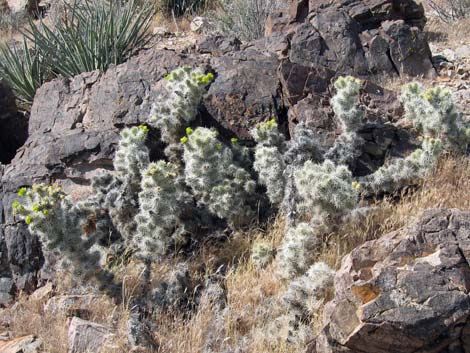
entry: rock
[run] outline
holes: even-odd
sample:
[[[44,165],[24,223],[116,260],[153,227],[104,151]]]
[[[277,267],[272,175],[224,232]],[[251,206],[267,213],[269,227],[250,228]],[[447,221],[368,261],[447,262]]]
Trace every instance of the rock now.
[[[32,301],[43,301],[50,298],[53,294],[54,292],[54,288],[52,282],[48,282],[47,284],[42,287],[41,287],[36,290],[29,296],[29,300]]]
[[[21,337],[8,341],[0,341],[0,353],[39,353],[43,351],[41,351],[42,341],[33,335],[30,335]]]
[[[79,353],[98,352],[110,344],[110,342],[114,335],[111,329],[105,326],[78,318],[79,317],[73,317],[69,326],[68,335],[69,353]]]
[[[412,76],[410,77],[423,76],[429,78],[435,78],[436,74],[431,60],[432,54],[425,38],[425,34],[417,28],[410,27],[402,20],[397,21],[387,21],[382,24],[384,31],[390,38],[389,42],[390,54],[394,66],[401,76]]]
[[[209,36],[205,37],[201,40],[196,43],[196,51],[201,54],[210,54],[213,56],[221,56],[228,53],[238,51],[240,50],[242,44],[240,40],[234,37],[229,37],[218,35],[213,36]]]
[[[12,92],[4,83],[0,81],[0,123],[2,127],[0,134],[0,163],[5,164],[9,163],[15,155],[18,148],[22,146],[27,139],[28,131],[28,119],[26,115],[19,113],[15,102],[15,98]]]
[[[5,306],[11,303],[13,299],[13,292],[14,286],[13,279],[8,277],[0,277],[0,306]]]
[[[456,48],[455,51],[455,57],[459,59],[470,59],[470,45],[466,44],[468,45],[463,45]]]
[[[429,210],[413,225],[361,245],[344,258],[340,269],[335,275],[335,299],[325,306],[324,321],[325,327],[315,343],[316,352],[372,352],[376,353],[447,352],[465,352],[469,347],[466,336],[470,321],[470,265],[468,261],[470,254],[470,213],[452,209]]]
[[[148,325],[140,318],[138,313],[131,313],[127,323],[127,340],[132,352],[143,351],[150,349],[155,349],[156,345],[153,339]]]
[[[49,299],[46,303],[44,307],[44,311],[52,315],[64,314],[65,316],[70,317],[76,315],[80,315],[80,317],[86,318],[92,315],[86,308],[93,305],[97,306],[102,305],[102,300],[109,300],[107,297],[98,295],[86,294],[88,295],[63,295],[55,296]]]
[[[206,29],[207,25],[207,21],[204,17],[198,16],[194,18],[193,19],[190,24],[190,30],[193,32],[199,33],[203,32]]]
[[[41,0],[6,0],[7,5],[12,14],[16,14],[31,13],[36,9],[40,1]]]
[[[431,53],[422,30],[426,21],[423,7],[412,0],[397,0],[305,1],[291,0],[289,9],[272,14],[267,22],[266,36],[274,36],[280,34],[293,32],[289,56],[291,62],[306,66],[326,68],[338,72],[357,75],[384,74],[406,76],[417,76],[434,77],[435,73],[431,61]],[[395,23],[391,28],[389,23]]]
[[[215,121],[215,125],[223,133],[236,136],[240,139],[246,139],[251,140],[250,129],[260,122],[282,114],[283,109],[276,70],[280,63],[275,55],[254,47],[249,47],[243,50],[212,59],[211,66],[217,75],[215,80],[211,85],[207,95],[204,100],[204,105],[208,113]]]

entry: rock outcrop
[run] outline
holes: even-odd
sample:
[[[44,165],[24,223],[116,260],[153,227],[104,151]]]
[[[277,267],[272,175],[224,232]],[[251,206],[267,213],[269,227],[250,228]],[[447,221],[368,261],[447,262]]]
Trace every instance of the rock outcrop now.
[[[322,1],[292,0],[288,10],[271,15],[267,22],[266,35],[271,36],[276,34],[288,37],[290,43],[289,60],[293,63],[309,67],[323,67],[334,71],[359,75],[381,74],[435,77],[435,72],[431,60],[431,53],[422,29],[426,21],[423,7],[412,0],[382,0],[348,1],[342,0]]]
[[[69,353],[79,353],[98,352],[102,350],[110,349],[109,342],[114,333],[107,327],[99,324],[81,319],[75,316],[71,321],[68,333]]]
[[[325,353],[342,352],[361,353],[468,352],[470,348],[470,261],[470,213],[452,209],[428,210],[419,221],[411,226],[366,243],[353,250],[343,261],[341,268],[335,275],[335,299],[325,307],[325,328],[310,348],[310,352]]]

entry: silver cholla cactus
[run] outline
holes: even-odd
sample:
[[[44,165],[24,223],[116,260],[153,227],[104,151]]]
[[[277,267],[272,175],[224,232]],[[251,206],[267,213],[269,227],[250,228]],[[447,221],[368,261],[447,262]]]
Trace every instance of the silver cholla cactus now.
[[[180,139],[184,146],[184,156],[185,168],[184,172],[186,184],[192,189],[193,193],[199,204],[207,207],[211,213],[222,219],[226,219],[231,226],[237,226],[249,222],[252,212],[251,208],[247,205],[247,201],[255,189],[255,183],[247,171],[235,164],[232,151],[217,139],[218,134],[216,131],[200,127],[195,130],[187,129],[187,135]]]
[[[284,135],[278,131],[278,125],[274,119],[264,123],[260,123],[250,132],[257,143],[255,151],[255,156],[254,169],[258,174],[260,183],[267,187],[267,195],[272,204],[277,205],[281,203],[284,197],[285,182],[284,173],[286,166],[283,155],[285,148]]]
[[[406,114],[405,117],[410,120],[425,137],[441,138],[443,144],[446,149],[452,149],[460,151],[465,150],[470,142],[470,124],[462,119],[462,115],[458,111],[452,99],[451,92],[447,89],[436,87],[425,90],[419,83],[411,83],[403,87],[400,99],[405,109]]]
[[[287,145],[287,150],[284,155],[285,163],[290,166],[300,166],[308,160],[319,162],[323,160],[322,152],[320,147],[316,141],[317,137],[311,128],[309,128],[305,122],[300,122],[295,126],[292,138]]]
[[[134,185],[139,185],[142,171],[146,168],[149,163],[149,151],[145,144],[147,136],[149,130],[147,126],[141,125],[142,126],[123,129],[120,134],[121,138],[119,144],[114,160],[114,165],[115,169],[119,174],[121,180],[127,179]]]
[[[273,261],[274,257],[274,251],[273,247],[266,243],[261,241],[258,241],[253,244],[251,251],[251,262],[258,268],[262,269],[266,267]]]
[[[310,267],[306,274],[295,279],[290,283],[287,291],[283,297],[283,301],[287,306],[289,311],[296,315],[300,319],[313,314],[319,309],[325,298],[328,290],[332,288],[335,271],[326,264],[322,262],[317,262]]]
[[[155,163],[151,163],[143,173],[141,184],[141,190],[139,194],[139,201],[140,209],[135,219],[137,224],[137,233],[133,241],[141,257],[152,260],[157,258],[165,253],[172,239],[171,235],[185,230],[180,217],[186,204],[192,201],[191,197],[185,190],[181,178],[178,173],[178,169],[174,164],[163,161]]]
[[[361,148],[364,142],[362,138],[357,133],[358,129],[363,125],[363,112],[360,108],[360,99],[359,101],[360,92],[363,82],[355,77],[348,76],[346,77],[339,77],[334,84],[337,91],[331,102],[336,117],[341,123],[343,132],[336,140],[334,146],[324,155],[325,159],[329,159],[338,165],[351,165],[362,153]]]
[[[16,200],[13,204],[13,213],[26,222],[31,233],[38,235],[43,245],[49,250],[57,253],[61,257],[63,266],[73,265],[74,274],[78,276],[89,276],[98,273],[100,258],[100,253],[90,251],[98,236],[95,229],[84,237],[88,218],[93,215],[93,211],[79,203],[75,204],[64,194],[60,188],[43,184],[35,184],[29,189],[22,187],[17,194],[22,198],[23,204]]]
[[[393,160],[390,164],[383,166],[372,174],[365,177],[361,178],[359,182],[364,191],[371,193],[386,192],[393,192],[405,186],[413,184],[417,180],[423,177],[433,168],[443,151],[443,146],[440,139],[428,138],[424,138],[421,148],[416,150],[406,157]]]
[[[316,164],[311,161],[307,161],[302,167],[295,171],[294,176],[295,184],[301,199],[300,209],[305,213],[312,215],[328,216],[326,215],[334,216],[352,209],[356,206],[358,199],[358,194],[353,182],[351,173],[346,166],[337,166],[328,159],[321,164]]]
[[[340,77],[335,81],[334,85],[337,91],[337,92],[330,102],[337,118],[341,121],[344,132],[355,132],[362,125],[363,113],[359,108],[359,96],[361,87],[363,82],[359,79],[349,76],[345,77]]]
[[[153,107],[148,123],[156,128],[160,129],[162,141],[168,144],[177,143],[179,139],[182,135],[185,127],[189,125],[196,118],[199,105],[208,84],[210,84],[215,76],[211,73],[205,74],[199,69],[193,70],[189,67],[185,67],[174,70],[165,77],[167,82],[164,95],[159,100]]]
[[[312,263],[315,253],[315,248],[319,245],[320,241],[318,234],[321,227],[314,227],[307,223],[299,223],[296,227],[288,228],[280,248],[278,256],[278,270],[282,277],[288,279],[293,278],[304,273]]]

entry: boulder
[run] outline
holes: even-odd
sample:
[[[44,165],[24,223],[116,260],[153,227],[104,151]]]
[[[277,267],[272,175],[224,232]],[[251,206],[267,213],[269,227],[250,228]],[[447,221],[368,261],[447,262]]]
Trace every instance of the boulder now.
[[[40,0],[6,0],[7,5],[10,11],[14,14],[30,13],[36,9]]]
[[[271,36],[281,33],[291,37],[289,57],[291,62],[306,66],[327,68],[336,72],[358,75],[383,74],[398,76],[417,76],[434,77],[436,74],[431,61],[431,53],[422,29],[426,21],[423,7],[412,0],[394,0],[310,1],[291,0],[289,9],[272,14],[267,20],[266,35]]]
[[[415,224],[361,245],[344,258],[341,266],[335,277],[335,299],[326,305],[324,312],[324,329],[310,348],[310,352],[357,352],[392,353],[468,352],[470,348],[468,337],[470,326],[470,262],[470,213],[452,209],[428,210]]]
[[[68,334],[69,353],[79,353],[98,352],[104,349],[107,345],[108,347],[111,340],[114,336],[111,329],[103,325],[81,319],[77,317],[73,317],[70,323]]]
[[[0,353],[37,353],[41,352],[42,341],[33,335],[29,335],[21,337],[8,341],[0,341]]]
[[[0,80],[0,123],[2,127],[0,131],[0,163],[5,164],[9,163],[15,155],[18,148],[23,145],[27,138],[28,130],[28,120],[27,115],[19,112],[16,105],[14,96],[11,90]]]

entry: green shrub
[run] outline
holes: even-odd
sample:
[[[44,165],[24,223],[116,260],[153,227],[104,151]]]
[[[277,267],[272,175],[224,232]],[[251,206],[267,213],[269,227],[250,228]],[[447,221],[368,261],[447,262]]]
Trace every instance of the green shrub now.
[[[47,70],[43,64],[42,59],[35,47],[31,49],[26,40],[24,40],[20,49],[14,45],[9,46],[5,45],[0,45],[0,78],[4,80],[11,88],[15,93],[18,99],[30,105],[34,98],[36,90],[40,87],[47,77]]]
[[[25,31],[26,37],[34,43],[52,71],[65,77],[72,77],[78,74],[95,70],[105,70],[112,64],[119,64],[125,61],[136,52],[148,45],[153,36],[150,32],[150,28],[155,11],[155,7],[146,2],[141,5],[135,0],[131,0],[127,2],[115,1],[92,0],[78,4],[74,3],[64,5],[68,14],[66,18],[52,26],[42,22],[38,25],[30,20],[30,28]]]

